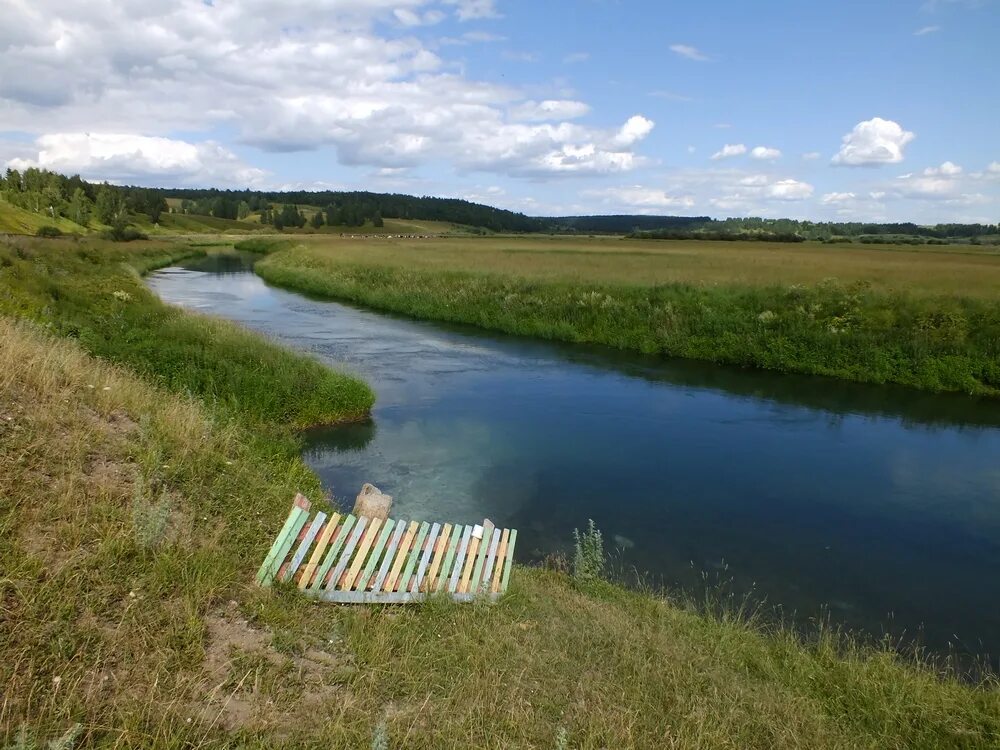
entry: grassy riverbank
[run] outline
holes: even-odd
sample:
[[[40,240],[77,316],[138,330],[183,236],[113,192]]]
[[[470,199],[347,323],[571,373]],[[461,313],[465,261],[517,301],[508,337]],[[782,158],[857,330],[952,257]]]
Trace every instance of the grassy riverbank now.
[[[584,242],[578,251],[567,241],[553,242],[549,251],[507,240],[394,244],[368,241],[366,254],[356,244],[304,243],[281,249],[257,264],[257,272],[270,283],[425,319],[467,323],[498,331],[788,372],[823,375],[865,382],[902,384],[928,390],[1000,395],[1000,303],[972,277],[1000,279],[1000,256],[878,250],[853,251],[860,264],[849,281],[823,280],[822,273],[843,263],[839,248],[734,248],[735,243],[707,250],[708,260],[685,259],[702,251],[700,242],[695,248],[652,250],[637,261],[630,250]],[[772,264],[771,251],[797,260],[788,269]],[[742,267],[756,282],[734,282]],[[713,282],[693,283],[690,278],[699,272]],[[802,283],[777,283],[788,278],[816,280]],[[969,279],[970,289],[960,291],[961,279]],[[671,274],[686,281],[670,281]]]
[[[0,261],[0,746],[35,747],[66,735],[65,747],[377,747],[380,735],[388,747],[717,748],[995,747],[1000,738],[1000,691],[994,682],[972,687],[930,667],[904,663],[887,650],[868,649],[826,633],[806,641],[741,616],[700,614],[691,606],[601,584],[578,586],[562,573],[516,568],[509,595],[497,606],[461,606],[440,602],[412,608],[359,608],[316,605],[289,590],[263,591],[252,585],[254,573],[297,490],[321,501],[320,483],[296,455],[284,429],[292,422],[355,416],[367,403],[363,387],[238,329],[163,306],[143,289],[134,269],[161,265],[186,250],[171,245],[111,246],[34,241],[3,247]],[[262,391],[269,387],[289,393],[285,409]],[[323,402],[310,392],[333,378]]]

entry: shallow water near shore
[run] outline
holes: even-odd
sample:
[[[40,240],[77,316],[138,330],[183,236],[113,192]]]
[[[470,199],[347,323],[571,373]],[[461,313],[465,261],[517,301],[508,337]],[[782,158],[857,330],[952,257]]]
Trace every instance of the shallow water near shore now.
[[[363,482],[370,481],[395,497],[393,516],[469,523],[485,518],[520,529],[518,557],[527,562],[569,547],[573,529],[594,518],[619,568],[635,571],[653,584],[697,588],[706,576],[805,619],[828,611],[833,621],[871,633],[915,637],[937,651],[1000,654],[1000,401],[737,369],[492,334],[468,328],[413,321],[269,287],[253,273],[246,256],[215,255],[151,274],[149,284],[164,300],[191,309],[226,317],[364,377],[378,394],[370,422],[309,431],[304,456],[336,498],[348,506]]]

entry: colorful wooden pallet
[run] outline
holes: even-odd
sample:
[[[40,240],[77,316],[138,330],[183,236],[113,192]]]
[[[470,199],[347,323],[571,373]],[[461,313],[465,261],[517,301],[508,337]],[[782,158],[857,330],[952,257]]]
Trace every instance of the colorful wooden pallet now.
[[[432,594],[442,593],[457,601],[470,601],[478,598],[495,601],[506,592],[512,567],[517,530],[496,528],[488,521],[481,525],[458,525],[360,517],[348,514],[318,512],[310,520],[310,502],[301,494],[296,497],[288,517],[257,574],[257,583],[267,587],[275,581],[293,582],[306,594],[325,601],[344,603],[408,603],[422,601]]]

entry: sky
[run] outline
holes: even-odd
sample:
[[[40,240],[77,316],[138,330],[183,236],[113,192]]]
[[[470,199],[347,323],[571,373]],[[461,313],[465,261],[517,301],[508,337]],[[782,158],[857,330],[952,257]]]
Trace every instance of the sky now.
[[[346,189],[458,197],[536,215],[629,213],[777,217],[841,221],[1000,222],[1000,0],[830,0],[664,2],[651,0],[253,0],[0,0],[0,164],[21,168],[34,165],[95,180],[142,185],[272,189]]]

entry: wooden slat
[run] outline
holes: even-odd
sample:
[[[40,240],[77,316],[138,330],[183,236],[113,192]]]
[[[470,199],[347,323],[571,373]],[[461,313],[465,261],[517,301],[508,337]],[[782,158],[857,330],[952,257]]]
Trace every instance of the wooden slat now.
[[[430,595],[423,593],[401,592],[381,592],[377,594],[372,592],[329,590],[324,590],[320,596],[321,600],[334,603],[353,604],[372,604],[376,605],[393,604],[405,604],[425,601]],[[468,594],[454,594],[450,597],[457,602],[471,602],[484,597]],[[485,598],[489,601],[494,602],[500,598],[500,594],[488,594]]]
[[[396,584],[400,573],[409,553],[409,550],[420,524],[415,521],[411,521],[397,550],[396,557],[389,574],[384,583],[382,590],[386,592],[391,592],[395,590]]]
[[[517,529],[511,529],[508,541],[508,545],[506,553],[506,560],[502,578],[500,593],[506,592],[508,585],[512,567],[513,567],[513,556],[517,533]]]
[[[258,574],[258,581],[264,586],[270,585],[301,529],[305,524],[308,516],[309,501],[302,496],[298,495],[285,525],[279,535]]]
[[[286,581],[291,579],[297,571],[302,563],[309,549],[313,543],[327,517],[326,512],[318,512],[314,518],[298,547],[287,570],[286,570],[282,580]]]
[[[330,575],[328,586],[329,589],[336,589],[338,586],[346,569],[350,562],[355,549],[365,530],[369,519],[366,517],[359,517],[340,555],[337,563]]]
[[[376,593],[380,592],[387,577],[401,539],[406,529],[406,521],[399,520],[388,544],[385,553],[382,565],[372,585],[372,592]]]
[[[473,530],[473,526],[466,526],[455,557],[454,567],[446,590],[450,593],[456,593],[459,581],[468,549],[471,536]]]
[[[356,549],[353,562],[349,567],[342,580],[340,588],[344,590],[351,590],[366,560],[368,553],[375,542],[377,538],[383,519],[377,517],[371,519],[365,532]]]
[[[417,537],[407,561],[397,587],[398,591],[404,592],[408,590],[411,577],[415,569],[416,564],[422,551],[430,526],[429,522],[423,522],[420,526]]]
[[[452,525],[447,522],[442,528],[436,543],[432,561],[426,576],[423,580],[422,587],[426,593],[433,590],[437,575],[439,569],[449,541]]]
[[[364,569],[355,583],[353,588],[359,591],[365,591],[373,576],[385,546],[396,524],[393,520],[387,519],[372,550],[367,563]]]
[[[474,528],[472,537],[469,544],[468,554],[466,558],[462,574],[456,593],[469,593],[469,585],[473,571],[482,542],[482,536],[483,530],[480,525],[478,528]],[[480,535],[476,537],[477,529]]]
[[[502,534],[502,529],[493,529],[492,537],[489,542],[489,544],[485,549],[485,562],[482,568],[473,577],[470,592],[476,594],[489,592],[489,583],[493,570],[495,557]]]
[[[308,587],[313,577],[322,558],[322,556],[339,523],[340,517],[340,513],[334,513],[320,532],[317,538],[314,550],[303,570],[298,583],[299,589],[304,590]]]
[[[489,591],[492,593],[497,593],[501,584],[502,574],[504,564],[506,557],[506,551],[508,543],[509,529],[503,529],[499,547],[497,552],[494,569],[492,576],[492,580]]]
[[[482,577],[486,559],[491,545],[495,527],[492,522],[486,521],[484,524],[484,531],[480,546],[480,553],[474,567],[467,592],[475,594],[478,590]]]
[[[454,525],[452,533],[445,552],[445,557],[436,583],[432,583],[434,591],[442,591],[446,586],[449,580],[455,554],[465,528],[461,525]]]
[[[425,550],[418,564],[415,576],[413,581],[409,588],[413,593],[418,593],[425,576],[428,567],[435,552],[435,545],[442,526],[438,523],[434,523],[431,527],[430,532],[425,543]]]
[[[320,592],[327,584],[333,567],[336,563],[343,548],[357,520],[355,516],[349,514],[344,518],[343,523],[334,533],[330,543],[329,549],[320,567],[317,572],[310,590],[312,592]]]

